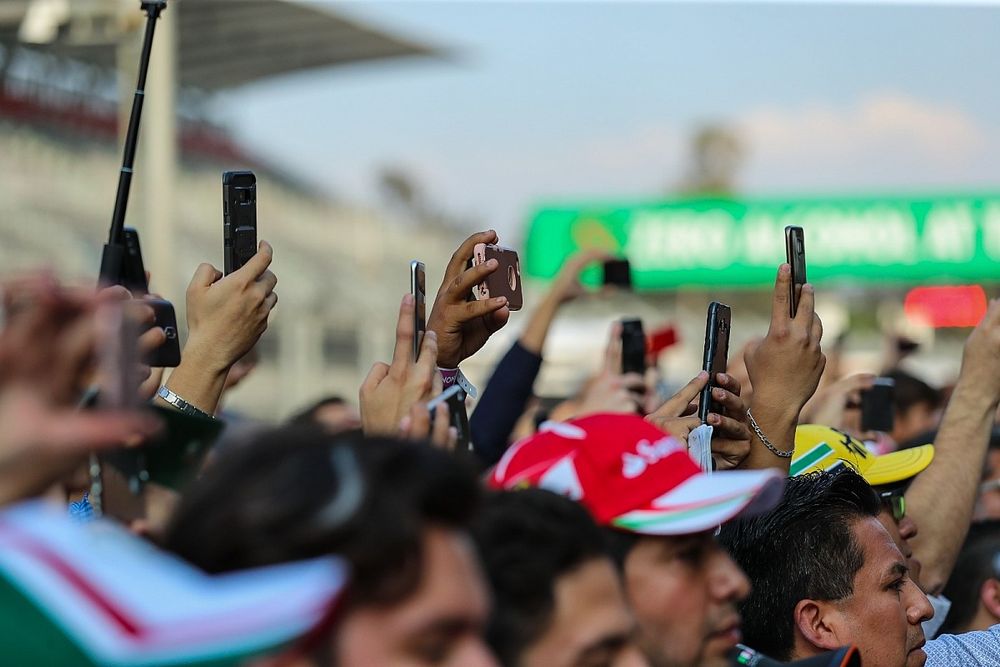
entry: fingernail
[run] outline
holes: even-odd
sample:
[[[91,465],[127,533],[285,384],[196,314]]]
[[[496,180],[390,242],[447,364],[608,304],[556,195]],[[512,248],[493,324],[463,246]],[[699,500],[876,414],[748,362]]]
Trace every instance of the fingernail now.
[[[707,379],[709,375],[709,373],[708,372],[703,370],[699,372],[698,377],[702,379]]]
[[[782,264],[779,268],[779,274],[783,275],[787,275],[791,272],[790,266],[786,263]]]
[[[708,418],[708,422],[713,425],[717,425],[720,421],[719,416],[713,413],[711,414],[710,414]]]
[[[450,426],[448,430],[450,440],[451,439],[457,440],[458,436],[458,430],[455,426]]]
[[[424,333],[426,339],[428,339],[434,342],[436,342],[437,338],[436,332],[432,330],[426,330]]]
[[[725,394],[724,390],[720,388],[716,388],[713,393],[718,399],[724,398]]]
[[[489,259],[486,264],[488,268],[494,268],[498,266],[498,260],[494,259]]]
[[[507,302],[507,297],[503,296],[499,297],[497,297],[495,301],[498,305],[505,305]]]
[[[719,373],[718,372],[717,377],[720,382],[728,382],[730,378],[729,377],[726,373]]]
[[[814,288],[812,284],[808,283],[805,283],[802,287],[802,291],[807,291],[811,293],[814,292]]]
[[[400,430],[405,432],[409,429],[411,422],[411,417],[408,415],[402,418],[400,424]]]
[[[408,293],[403,296],[402,303],[404,305],[412,305],[414,302],[414,296],[410,293]]]

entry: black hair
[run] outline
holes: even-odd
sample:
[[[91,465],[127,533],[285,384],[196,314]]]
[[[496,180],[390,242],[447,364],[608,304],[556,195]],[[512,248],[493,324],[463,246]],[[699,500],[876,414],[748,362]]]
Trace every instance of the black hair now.
[[[526,489],[517,491],[497,493],[487,498],[473,526],[472,533],[493,591],[494,605],[487,632],[487,641],[503,665],[517,665],[523,652],[545,632],[552,619],[555,602],[555,589],[558,579],[593,559],[608,557],[600,530],[582,507],[566,498],[541,489]]]
[[[843,467],[830,472],[819,472],[788,479],[781,502],[771,512],[755,517],[735,520],[722,526],[720,540],[751,581],[753,591],[740,605],[745,643],[779,660],[789,660],[794,646],[794,607],[803,599],[839,601],[853,594],[853,579],[864,563],[862,550],[853,537],[852,524],[859,519],[878,516],[880,508],[879,499],[867,482],[851,468]]]
[[[316,423],[316,414],[322,409],[329,406],[334,406],[347,405],[348,403],[346,399],[338,395],[330,395],[322,398],[302,409],[289,418],[287,422],[289,424],[308,425]]]
[[[972,524],[965,542],[942,594],[951,601],[951,608],[941,628],[941,634],[952,634],[965,632],[974,618],[979,607],[980,593],[983,584],[990,579],[1000,579],[995,567],[995,560],[1000,553],[1000,520],[990,520]]]
[[[393,604],[410,595],[419,583],[424,528],[431,526],[466,530],[481,496],[474,473],[454,457],[429,445],[350,435],[333,437],[314,427],[288,426],[266,432],[245,448],[223,454],[186,492],[168,528],[163,546],[208,572],[218,573],[334,554],[343,557],[350,564],[351,578],[345,606]],[[348,495],[353,487],[357,501],[348,515],[333,521],[329,515],[341,496]],[[335,459],[346,454],[354,473],[346,476]]]
[[[925,404],[934,409],[940,408],[944,400],[941,392],[924,381],[898,368],[885,373],[885,377],[891,378],[895,381],[893,403],[896,414],[903,414],[916,405]]]

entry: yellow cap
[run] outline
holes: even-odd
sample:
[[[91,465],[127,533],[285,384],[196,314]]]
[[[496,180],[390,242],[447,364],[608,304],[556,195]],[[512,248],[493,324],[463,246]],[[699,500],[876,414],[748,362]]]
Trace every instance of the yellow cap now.
[[[812,472],[830,470],[842,464],[850,465],[873,486],[889,484],[909,479],[926,468],[934,458],[934,446],[929,444],[877,456],[869,451],[861,441],[835,429],[820,425],[801,425],[796,428],[795,448],[790,468],[790,476],[796,476]]]

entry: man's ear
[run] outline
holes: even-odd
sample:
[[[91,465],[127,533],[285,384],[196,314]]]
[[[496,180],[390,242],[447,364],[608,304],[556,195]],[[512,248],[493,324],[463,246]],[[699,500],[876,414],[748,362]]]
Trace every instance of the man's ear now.
[[[819,650],[833,650],[845,644],[838,639],[838,629],[839,615],[837,611],[830,603],[806,599],[800,601],[796,606],[793,613],[793,618],[797,636],[796,643],[803,642]]]
[[[988,613],[996,619],[1000,619],[1000,581],[994,578],[989,578],[982,585],[980,591],[980,602]]]

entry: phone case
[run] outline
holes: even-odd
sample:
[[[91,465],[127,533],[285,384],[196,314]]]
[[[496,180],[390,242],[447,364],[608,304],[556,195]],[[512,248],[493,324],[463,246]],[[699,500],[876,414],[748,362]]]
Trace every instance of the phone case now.
[[[223,173],[224,241],[224,274],[228,275],[242,267],[257,251],[256,195],[256,179],[254,173],[247,171],[237,171]]]
[[[474,248],[472,265],[475,266],[495,258],[500,266],[481,283],[473,287],[473,293],[476,299],[480,300],[503,296],[507,297],[507,306],[509,310],[514,311],[520,310],[523,305],[523,298],[518,254],[514,250],[500,246],[483,244],[477,244]]]
[[[721,412],[721,406],[711,397],[711,390],[717,386],[716,375],[725,372],[728,364],[728,356],[729,338],[731,323],[731,308],[727,305],[714,301],[709,304],[707,319],[702,369],[709,373],[709,380],[702,392],[699,403],[699,417],[702,423],[706,423],[709,412]]]
[[[179,365],[181,357],[176,317],[173,305],[168,301],[161,299],[148,299],[144,301],[153,308],[155,316],[153,325],[163,329],[166,336],[166,342],[150,354],[147,363],[152,367],[175,367]]]
[[[411,272],[411,292],[414,297],[414,328],[413,351],[413,361],[416,362],[423,342],[423,335],[426,329],[426,273],[424,263],[413,259],[410,266]]]
[[[797,310],[801,286],[807,282],[804,241],[804,230],[800,227],[788,225],[785,229],[786,253],[786,259],[791,268],[791,275],[792,279],[790,287],[790,316],[794,318]]]
[[[647,350],[646,339],[643,329],[641,320],[637,319],[622,320],[621,338],[622,342],[622,374],[633,373],[644,374],[646,369],[646,354]]]

